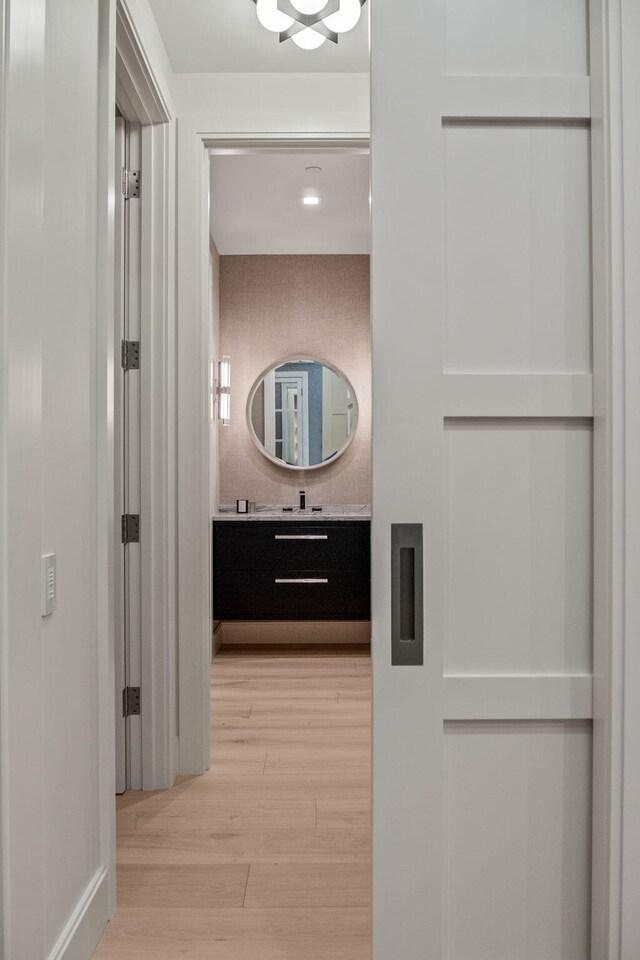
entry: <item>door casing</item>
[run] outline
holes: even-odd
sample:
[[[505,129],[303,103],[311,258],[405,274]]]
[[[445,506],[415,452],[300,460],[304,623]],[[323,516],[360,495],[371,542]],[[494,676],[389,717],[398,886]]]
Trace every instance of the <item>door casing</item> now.
[[[141,354],[139,376],[139,410],[135,418],[139,426],[139,497],[140,531],[138,581],[135,587],[138,636],[136,664],[141,692],[141,716],[131,718],[137,725],[131,784],[144,790],[163,789],[172,787],[178,763],[176,649],[176,502],[175,259],[176,122],[174,108],[151,69],[128,0],[117,0],[115,15],[115,98],[125,120],[139,127],[139,167],[144,171],[139,202],[139,250],[135,269],[131,270],[129,295],[138,317]],[[120,334],[114,337],[115,358],[119,362]],[[135,673],[130,682],[138,686]],[[119,190],[119,171],[115,186]]]

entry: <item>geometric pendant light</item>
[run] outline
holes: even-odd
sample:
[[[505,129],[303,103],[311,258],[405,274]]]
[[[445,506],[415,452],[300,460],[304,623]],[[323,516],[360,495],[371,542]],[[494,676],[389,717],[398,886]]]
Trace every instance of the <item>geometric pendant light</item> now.
[[[337,44],[339,34],[347,32],[354,28],[360,19],[361,8],[367,0],[254,0],[257,10],[258,19],[267,30],[278,33],[280,43],[290,38],[299,47],[309,50],[319,48],[327,39]]]

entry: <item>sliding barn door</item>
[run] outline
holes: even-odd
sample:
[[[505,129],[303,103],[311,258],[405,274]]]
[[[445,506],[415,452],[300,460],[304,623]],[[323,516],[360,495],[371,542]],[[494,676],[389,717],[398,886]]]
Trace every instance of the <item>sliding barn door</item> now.
[[[374,401],[374,959],[381,960],[586,960],[590,957],[592,629],[592,452],[590,156],[587,3],[581,0],[372,0],[372,97]]]

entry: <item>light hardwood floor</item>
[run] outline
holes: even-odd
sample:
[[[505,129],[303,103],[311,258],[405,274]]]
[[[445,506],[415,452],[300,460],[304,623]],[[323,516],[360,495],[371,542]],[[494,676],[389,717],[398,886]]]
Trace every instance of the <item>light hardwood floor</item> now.
[[[370,911],[371,675],[369,655],[362,649],[251,649],[229,648],[216,656],[212,669],[212,768],[203,777],[183,777],[171,791],[153,794],[130,792],[118,799],[118,909],[97,950],[93,960],[370,960]]]

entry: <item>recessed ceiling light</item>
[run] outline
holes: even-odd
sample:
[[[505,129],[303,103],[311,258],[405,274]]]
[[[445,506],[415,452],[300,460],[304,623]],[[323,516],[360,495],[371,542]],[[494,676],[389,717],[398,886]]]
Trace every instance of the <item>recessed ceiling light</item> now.
[[[323,172],[323,168],[317,165],[312,165],[305,168],[305,173],[315,174],[319,174]]]
[[[307,195],[302,198],[302,204],[310,206],[318,206],[321,202],[321,197],[312,195]]]

